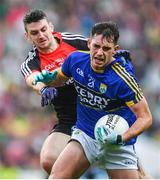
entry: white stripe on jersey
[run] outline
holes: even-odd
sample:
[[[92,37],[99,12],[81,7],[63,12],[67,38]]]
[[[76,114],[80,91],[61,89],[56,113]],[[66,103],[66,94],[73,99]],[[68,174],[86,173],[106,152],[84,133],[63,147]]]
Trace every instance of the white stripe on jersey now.
[[[21,70],[25,77],[30,75],[32,72],[29,68],[27,64],[26,63],[25,61],[21,66]]]
[[[28,62],[34,59],[35,55],[36,55],[35,48],[35,46],[33,50],[35,50],[30,52],[29,52],[28,56],[25,62],[23,62],[21,66],[21,70],[25,77],[31,74],[32,72],[30,68],[28,66]]]
[[[89,40],[87,38],[81,35],[77,34],[73,34],[66,32],[62,32],[64,33],[61,33],[63,39],[70,40],[80,39],[81,40],[86,40],[84,41]]]

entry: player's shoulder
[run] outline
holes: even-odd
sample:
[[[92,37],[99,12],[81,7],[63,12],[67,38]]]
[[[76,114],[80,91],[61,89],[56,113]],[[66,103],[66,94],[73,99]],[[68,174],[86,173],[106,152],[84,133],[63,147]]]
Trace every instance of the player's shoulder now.
[[[36,47],[34,45],[33,48],[30,50],[29,51],[25,60],[25,61],[29,61],[37,59],[38,55],[38,51]]]
[[[117,58],[112,62],[111,69],[111,73],[110,75],[112,79],[112,82],[116,82],[118,84],[122,84],[126,83],[128,84],[132,82],[133,77],[135,77],[132,65],[130,64],[131,62],[124,61],[126,60],[120,57],[119,57]]]
[[[77,49],[78,50],[89,50],[88,47],[88,43],[87,45],[88,40],[89,39],[84,36],[79,34],[76,34],[67,32],[63,32],[61,33],[62,39],[62,40],[65,44],[66,43],[71,46]]]
[[[70,57],[75,57],[76,58],[83,57],[87,56],[86,57],[90,55],[90,52],[88,51],[77,50],[73,52],[70,54]]]
[[[77,40],[75,39],[83,40],[87,41],[89,39],[84,36],[79,34],[68,32],[61,32],[62,39],[65,40]]]
[[[88,61],[90,56],[89,52],[85,51],[78,51],[78,50],[73,52],[68,56],[67,61],[67,63],[71,63],[73,65],[74,63],[74,65],[78,63],[79,65],[79,63],[82,64]]]

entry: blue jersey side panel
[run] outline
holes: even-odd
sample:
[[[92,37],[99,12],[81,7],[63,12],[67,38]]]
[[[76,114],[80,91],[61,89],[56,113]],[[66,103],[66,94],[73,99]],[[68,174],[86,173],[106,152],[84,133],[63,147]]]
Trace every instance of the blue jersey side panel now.
[[[107,114],[117,114],[125,118],[129,125],[130,126],[135,122],[136,118],[134,114],[126,104],[135,104],[141,100],[143,96],[136,79],[133,74],[133,71],[131,63],[118,58],[109,65],[106,68],[104,73],[98,73],[94,72],[90,65],[90,55],[87,53],[77,52],[73,52],[67,59],[62,66],[62,72],[68,77],[72,76],[75,81],[75,87],[77,91],[78,95],[77,116],[77,121],[76,126],[81,129],[87,134],[94,139],[94,128],[96,123],[98,119]],[[132,138],[127,144],[133,144],[136,142],[136,138]]]

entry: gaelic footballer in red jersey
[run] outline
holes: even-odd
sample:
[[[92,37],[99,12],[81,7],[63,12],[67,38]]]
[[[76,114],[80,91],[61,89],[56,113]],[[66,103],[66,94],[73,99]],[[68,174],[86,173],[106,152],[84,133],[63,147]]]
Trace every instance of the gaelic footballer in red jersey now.
[[[58,120],[58,124],[53,127],[52,131],[43,144],[40,156],[40,162],[42,167],[49,175],[51,171],[53,165],[55,161],[59,155],[66,145],[70,137],[71,131],[71,127],[75,124],[76,118],[76,92],[73,83],[72,79],[67,82],[63,87],[56,88],[50,87],[46,87],[45,83],[39,83],[34,87],[32,83],[35,75],[40,73],[41,71],[45,69],[51,72],[55,69],[61,66],[67,56],[72,52],[78,50],[88,50],[87,43],[87,38],[83,37],[84,36],[68,33],[64,33],[54,32],[54,27],[52,23],[48,19],[46,15],[43,11],[39,10],[33,10],[25,15],[23,20],[25,31],[25,35],[28,41],[34,45],[32,50],[29,52],[27,57],[21,66],[21,71],[26,80],[27,85],[37,92],[41,97],[41,105],[44,106],[52,103],[57,114]]]
[[[32,73],[36,71],[40,72],[45,69],[51,72],[52,71],[60,67],[63,63],[66,57],[72,52],[78,50],[88,50],[87,43],[87,39],[81,35],[77,35],[69,33],[64,33],[54,32],[53,35],[56,40],[59,44],[57,48],[53,51],[49,53],[47,53],[39,52],[37,48],[34,46],[32,50],[29,52],[28,56],[21,66],[21,71],[25,78],[26,78]],[[58,92],[58,96],[54,98],[52,102],[57,113],[58,118],[60,123],[68,124],[69,128],[64,128],[64,124],[62,131],[59,126],[59,125],[53,130],[56,131],[61,132],[61,131],[66,133],[70,135],[71,131],[71,127],[75,124],[76,116],[76,92],[72,80],[71,80],[67,82],[65,86],[57,88]]]

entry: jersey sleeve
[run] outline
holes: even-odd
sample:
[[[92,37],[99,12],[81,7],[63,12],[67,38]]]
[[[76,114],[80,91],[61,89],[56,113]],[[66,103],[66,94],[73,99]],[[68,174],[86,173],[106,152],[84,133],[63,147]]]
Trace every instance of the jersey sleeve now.
[[[72,70],[71,72],[72,64],[72,54],[68,56],[64,62],[61,67],[61,71],[63,74],[64,75],[67,77],[72,77],[72,72],[71,74]]]
[[[117,82],[119,85],[117,90],[118,98],[119,99],[123,101],[124,101],[127,106],[131,106],[139,102],[143,97],[143,93],[136,78],[132,72],[132,71],[127,70],[122,66],[118,63],[113,66],[113,68],[114,70],[119,77],[118,82]]]
[[[119,92],[119,96],[118,98],[123,100],[127,106],[131,106],[137,103],[143,98],[143,94],[141,89],[137,83],[133,81],[132,83],[128,81],[128,83],[125,79],[125,81],[122,80],[119,91],[120,93]]]
[[[69,32],[60,33],[62,34],[62,37],[63,41],[64,41],[77,49],[77,50],[88,51],[89,49],[87,44],[88,38],[85,37],[81,35],[68,33]]]
[[[21,65],[21,71],[22,75],[26,78],[33,72],[37,71],[41,71],[40,65],[40,61],[38,57],[38,54],[36,49],[32,49],[28,54],[27,58],[25,60]]]

